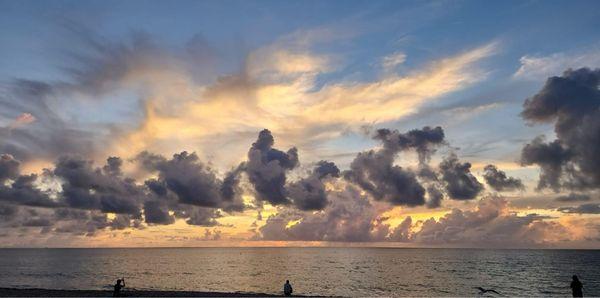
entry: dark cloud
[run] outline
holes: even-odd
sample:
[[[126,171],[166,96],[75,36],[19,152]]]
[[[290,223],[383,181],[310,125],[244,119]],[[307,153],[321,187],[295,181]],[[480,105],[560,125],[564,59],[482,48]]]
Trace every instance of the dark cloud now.
[[[359,153],[350,166],[350,170],[344,173],[344,178],[351,182],[355,183],[370,194],[377,200],[383,200],[395,205],[419,206],[425,204],[425,190],[421,184],[417,181],[416,176],[412,171],[393,164],[395,154],[390,155],[387,151],[370,151]]]
[[[586,194],[574,193],[570,193],[569,195],[559,196],[555,198],[555,201],[564,202],[570,202],[583,201],[587,201],[591,200],[591,197],[590,196]]]
[[[242,211],[244,207],[239,191],[238,182],[238,175],[240,170],[235,170],[227,174],[223,181],[217,177],[216,172],[199,160],[198,156],[194,153],[189,153],[185,151],[175,155],[169,160],[161,156],[147,152],[143,152],[138,155],[136,159],[139,162],[149,171],[158,173],[158,179],[150,179],[145,182],[146,186],[155,194],[159,196],[167,196],[167,190],[175,194],[179,203],[203,207],[216,208],[221,208],[228,211]]]
[[[169,214],[168,206],[165,203],[157,201],[147,201],[144,205],[144,217],[146,223],[155,224],[171,224],[175,222],[175,218]]]
[[[534,123],[553,123],[557,139],[548,143],[539,137],[523,148],[521,160],[523,164],[538,164],[541,169],[540,180],[537,188],[552,188],[556,191],[563,187],[576,189],[600,187],[600,153],[600,69],[581,68],[576,70],[567,70],[562,75],[548,78],[542,89],[532,97],[526,100],[521,115],[525,120]]]
[[[561,189],[561,179],[563,175],[564,166],[572,157],[572,152],[568,149],[563,147],[560,141],[556,140],[552,142],[546,143],[543,136],[540,136],[535,138],[532,142],[525,145],[522,150],[521,155],[521,163],[524,165],[528,165],[537,164],[541,169],[540,177],[539,179],[537,188],[541,189],[549,187],[557,191]]]
[[[240,185],[240,175],[243,170],[243,164],[228,172],[225,176],[221,185],[220,191],[225,205],[223,208],[224,211],[230,212],[235,211],[240,212],[244,210],[245,206],[242,199],[241,195],[243,191]]]
[[[298,165],[298,154],[296,148],[292,148],[285,152],[272,148],[274,144],[274,138],[269,130],[265,129],[259,133],[257,141],[253,143],[248,153],[248,160],[245,164],[245,170],[248,176],[250,182],[254,187],[258,200],[265,201],[273,205],[289,204],[285,188],[286,180],[286,173]]]
[[[14,219],[19,209],[15,206],[10,204],[0,204],[0,223],[6,222],[11,220]]]
[[[403,134],[395,130],[381,129],[377,130],[374,139],[382,141],[384,148],[359,153],[350,166],[350,170],[344,173],[344,177],[349,181],[358,185],[370,194],[377,200],[384,200],[396,205],[416,206],[425,204],[425,189],[419,182],[415,173],[410,170],[394,164],[394,160],[400,151],[414,149],[418,153],[421,169],[428,169],[427,163],[436,147],[444,143],[444,133],[440,126],[435,128],[425,127],[421,130],[415,129]]]
[[[592,203],[588,204],[583,204],[576,207],[564,207],[558,208],[558,212],[559,211],[566,213],[588,214],[600,214],[600,204],[595,204]]]
[[[194,207],[184,212],[185,216],[189,218],[185,222],[190,225],[207,226],[216,226],[220,224],[215,219],[223,216],[221,214],[218,210],[210,208]]]
[[[107,174],[102,169],[93,167],[93,162],[79,157],[67,156],[59,158],[52,173],[63,181],[62,186],[62,197],[67,206],[74,208],[87,209],[94,209],[112,213],[133,215],[138,218],[141,214],[140,203],[144,200],[146,196],[143,188],[136,184],[133,179],[119,177],[120,165],[114,164],[114,159],[109,158],[108,163],[104,168],[110,168]]]
[[[322,160],[318,162],[314,170],[314,172],[317,176],[317,178],[322,179],[328,176],[334,177],[338,178],[340,176],[340,172],[339,168],[335,165],[335,163]]]
[[[427,193],[428,197],[426,202],[426,206],[429,208],[437,208],[441,206],[441,201],[443,200],[444,196],[442,192],[437,186],[431,185],[427,187]]]
[[[122,159],[118,157],[109,157],[107,160],[107,164],[103,167],[103,171],[108,175],[114,176],[118,176],[122,174],[121,167],[123,163]]]
[[[505,172],[500,170],[495,166],[490,164],[484,167],[484,178],[487,184],[495,190],[498,191],[525,190],[521,180],[513,177],[508,177]]]
[[[469,200],[474,199],[483,189],[483,185],[470,173],[471,164],[467,162],[463,163],[460,162],[455,154],[451,154],[440,163],[439,168],[442,175],[442,180],[444,181],[446,190],[451,199],[460,200]]]
[[[41,218],[37,217],[39,218],[31,218],[22,223],[22,226],[29,227],[46,227],[51,226],[54,224],[47,218]]]
[[[220,183],[213,170],[201,162],[195,153],[190,154],[185,151],[178,154],[174,154],[170,160],[144,152],[137,157],[149,170],[158,171],[159,181],[164,182],[164,185],[171,191],[176,194],[181,203],[199,206],[216,208],[221,205]]]
[[[68,208],[59,208],[54,210],[54,216],[56,220],[85,220],[89,219],[90,215],[89,216],[90,211]]]
[[[148,189],[158,196],[159,196],[163,197],[167,195],[167,190],[168,192],[166,185],[161,181],[159,181],[155,179],[149,179],[144,182]]]
[[[35,173],[29,175],[24,175],[18,176],[14,182],[8,185],[0,185],[0,200],[20,205],[39,207],[56,207],[61,205],[61,203],[51,199],[47,193],[39,189],[34,185],[38,177]]]
[[[322,210],[328,203],[327,196],[327,192],[323,181],[329,177],[334,178],[339,177],[340,171],[334,163],[325,161],[320,161],[308,177],[303,178],[298,181],[289,184],[287,188],[287,192],[290,198],[292,199],[294,206],[301,210]]]
[[[444,143],[445,134],[442,128],[438,126],[433,128],[426,126],[421,129],[415,129],[411,130],[406,133],[400,133],[396,130],[382,129],[377,129],[374,139],[380,140],[388,150],[396,152],[410,149],[414,149],[418,154],[420,164],[427,164],[429,161],[432,154],[435,153],[436,148]]]
[[[19,174],[20,162],[13,157],[12,155],[8,154],[2,154],[0,157],[0,184],[3,184],[6,180],[11,179],[15,179]]]

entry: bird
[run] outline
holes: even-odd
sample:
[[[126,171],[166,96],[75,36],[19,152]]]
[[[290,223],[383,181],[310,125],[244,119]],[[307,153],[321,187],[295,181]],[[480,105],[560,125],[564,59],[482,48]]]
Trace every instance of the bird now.
[[[482,294],[490,292],[493,293],[500,295],[501,294],[496,291],[492,289],[485,289],[481,287],[475,287],[476,290],[477,288],[480,292],[479,294],[481,295]]]

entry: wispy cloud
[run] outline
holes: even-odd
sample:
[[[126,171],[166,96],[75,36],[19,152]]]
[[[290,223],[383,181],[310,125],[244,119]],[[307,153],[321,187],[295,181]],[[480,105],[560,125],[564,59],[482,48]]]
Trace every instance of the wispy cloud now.
[[[514,78],[528,80],[544,80],[548,77],[561,74],[564,70],[571,68],[574,69],[584,67],[600,67],[600,47],[596,47],[582,52],[561,52],[548,55],[525,55],[520,58],[520,67],[513,75]]]

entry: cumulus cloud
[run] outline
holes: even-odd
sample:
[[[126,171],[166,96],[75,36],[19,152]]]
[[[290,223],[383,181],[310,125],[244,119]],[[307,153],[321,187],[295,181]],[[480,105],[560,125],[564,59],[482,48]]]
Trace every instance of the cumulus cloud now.
[[[560,76],[550,77],[540,91],[532,97],[526,100],[521,115],[524,119],[532,123],[553,123],[556,139],[547,143],[542,137],[538,137],[522,149],[521,162],[526,165],[533,164],[539,165],[541,170],[538,188],[551,188],[557,191],[563,187],[572,188],[594,189],[600,187],[600,161],[597,157],[600,153],[600,69],[593,70],[586,68],[574,70],[567,70]]]
[[[328,203],[327,196],[327,192],[325,188],[324,182],[328,177],[333,178],[338,178],[340,175],[340,171],[334,163],[325,161],[320,161],[308,177],[303,178],[290,184],[287,188],[287,192],[296,207],[301,210],[322,210]]]
[[[144,200],[145,196],[144,190],[131,179],[118,176],[120,163],[115,163],[114,158],[109,158],[108,163],[104,170],[93,167],[93,162],[85,159],[73,156],[65,156],[58,159],[52,173],[62,181],[62,198],[69,207],[94,210],[100,210],[103,212],[107,212],[132,215],[137,218],[141,215],[140,202]]]
[[[299,212],[288,209],[282,211],[268,217],[265,224],[259,228],[259,233],[254,239],[269,240],[312,241],[341,241],[358,242],[383,240],[388,233],[388,226],[381,223],[378,211],[366,197],[361,195],[357,188],[349,187],[343,190],[330,192],[330,203],[320,212]]]
[[[260,132],[257,140],[252,145],[248,153],[248,160],[245,164],[245,170],[249,178],[250,183],[253,185],[257,195],[257,199],[268,202],[273,205],[288,204],[291,203],[287,197],[285,188],[286,180],[286,173],[298,165],[298,153],[295,147],[290,149],[286,152],[272,148],[274,144],[274,138],[269,130],[265,129]]]
[[[411,130],[406,133],[400,133],[396,130],[382,129],[377,129],[374,139],[381,141],[386,149],[393,152],[397,152],[410,149],[414,149],[418,154],[419,162],[423,165],[427,164],[430,160],[431,155],[437,150],[435,149],[444,143],[445,134],[442,128],[438,126],[434,128],[427,126],[420,129],[415,129]]]
[[[195,153],[184,152],[173,155],[172,159],[167,159],[162,156],[144,152],[138,155],[137,159],[151,172],[158,172],[158,183],[162,183],[166,188],[176,194],[181,203],[205,207],[220,207],[222,203],[222,197],[220,191],[221,182],[218,178],[213,170],[201,162]],[[148,184],[153,185],[156,180],[151,180]]]
[[[495,190],[498,191],[504,191],[519,190],[524,190],[524,186],[521,180],[513,177],[508,177],[505,172],[500,170],[494,165],[489,164],[484,167],[484,174],[483,176],[487,184]]]
[[[425,126],[422,130],[416,129],[405,133],[384,129],[378,129],[373,139],[380,140],[383,144],[383,148],[359,153],[350,166],[350,170],[343,173],[346,180],[355,183],[370,194],[377,200],[383,200],[398,205],[416,206],[425,204],[425,188],[418,182],[415,172],[393,164],[399,152],[411,149],[417,151],[421,165],[426,165],[435,148],[444,142],[444,134],[441,127],[431,128]]]
[[[20,205],[39,207],[55,207],[63,205],[60,201],[51,199],[48,193],[39,189],[35,184],[38,179],[38,175],[34,174],[28,175],[20,175],[11,183],[7,185],[0,185],[0,200]]]
[[[386,241],[435,245],[453,245],[475,247],[495,247],[500,244],[509,247],[526,247],[538,245],[550,245],[574,239],[571,228],[558,222],[549,217],[533,213],[521,215],[512,212],[506,199],[494,196],[481,199],[475,208],[460,209],[455,208],[438,219],[433,218],[416,222],[408,215],[398,226],[392,227],[384,221],[388,219],[381,216],[381,212],[355,189],[347,188],[342,191],[336,191],[331,193],[331,204],[322,211],[311,213],[294,211],[290,209],[281,210],[268,218],[265,225],[259,228],[253,240],[320,241]]]
[[[430,219],[423,222],[420,230],[411,236],[413,241],[432,244],[452,244],[471,245],[481,247],[492,247],[499,244],[513,246],[533,245],[546,243],[550,238],[554,241],[567,240],[571,237],[567,228],[559,223],[551,221],[545,221],[548,217],[535,214],[519,215],[509,212],[508,202],[500,197],[489,197],[480,201],[475,209],[471,210],[454,209],[438,220]]]
[[[171,224],[175,222],[175,218],[169,214],[169,210],[167,205],[163,202],[157,201],[148,201],[144,203],[144,214],[145,222],[152,224]]]
[[[439,167],[445,187],[446,191],[452,199],[459,200],[469,200],[474,199],[483,189],[483,185],[470,173],[471,164],[467,162],[461,163],[455,154],[451,154],[440,163]]]

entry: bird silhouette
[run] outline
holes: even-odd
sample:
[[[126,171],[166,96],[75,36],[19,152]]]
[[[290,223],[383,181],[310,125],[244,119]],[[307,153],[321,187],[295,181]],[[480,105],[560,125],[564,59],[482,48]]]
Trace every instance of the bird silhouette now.
[[[490,293],[494,293],[499,295],[501,294],[496,291],[492,289],[485,289],[481,287],[475,287],[476,290],[477,288],[480,292],[479,295],[484,294],[489,292]]]

